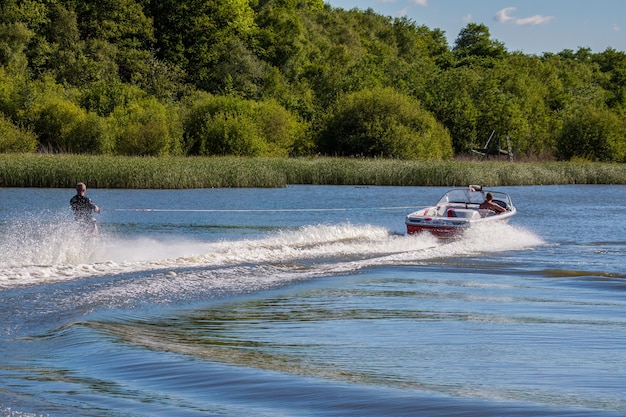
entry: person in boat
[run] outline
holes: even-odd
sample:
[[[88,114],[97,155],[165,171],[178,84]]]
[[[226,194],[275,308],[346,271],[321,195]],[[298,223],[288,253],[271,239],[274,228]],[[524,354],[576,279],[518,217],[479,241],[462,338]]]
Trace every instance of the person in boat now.
[[[79,182],[76,186],[76,195],[70,199],[70,205],[74,214],[74,219],[79,223],[80,227],[87,231],[87,232],[94,236],[98,236],[98,229],[96,224],[96,220],[93,216],[92,212],[99,213],[101,209],[91,201],[91,199],[85,196],[87,187],[83,182]]]
[[[494,211],[497,213],[501,213],[506,211],[506,209],[499,205],[495,203],[493,203],[493,194],[490,192],[488,192],[485,197],[485,198],[484,202],[480,204],[479,208],[482,209],[486,209]]]

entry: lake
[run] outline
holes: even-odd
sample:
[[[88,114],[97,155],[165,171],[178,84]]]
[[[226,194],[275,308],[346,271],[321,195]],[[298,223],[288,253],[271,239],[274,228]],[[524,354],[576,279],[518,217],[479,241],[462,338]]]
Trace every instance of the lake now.
[[[444,243],[428,235],[405,235],[404,216],[414,209],[435,203],[448,188],[432,187],[291,186],[273,189],[119,190],[88,188],[87,195],[103,209],[97,216],[101,236],[86,240],[74,227],[69,207],[73,189],[0,189],[0,416],[338,416],[623,416],[626,412],[626,245],[626,186],[565,186],[498,187],[510,194],[519,212],[509,223],[468,231],[462,238]]]

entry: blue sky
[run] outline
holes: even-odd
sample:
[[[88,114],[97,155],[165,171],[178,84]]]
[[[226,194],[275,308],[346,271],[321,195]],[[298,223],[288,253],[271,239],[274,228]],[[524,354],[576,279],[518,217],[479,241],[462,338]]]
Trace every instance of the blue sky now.
[[[576,51],[580,47],[590,48],[594,52],[601,52],[609,47],[626,52],[626,1],[621,0],[414,0],[325,0],[328,4],[348,10],[355,8],[363,10],[370,8],[382,15],[394,17],[405,16],[419,25],[425,25],[431,29],[438,28],[444,31],[451,47],[460,32],[468,23],[482,23],[488,27],[492,38],[503,43],[508,51],[520,51],[526,54],[540,55],[545,52],[558,52],[568,49]]]

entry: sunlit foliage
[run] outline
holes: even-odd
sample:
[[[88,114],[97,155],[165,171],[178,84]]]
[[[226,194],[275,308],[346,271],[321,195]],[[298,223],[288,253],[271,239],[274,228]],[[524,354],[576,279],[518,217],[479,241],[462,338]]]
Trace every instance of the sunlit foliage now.
[[[450,158],[452,154],[452,147],[448,132],[430,113],[423,109],[420,102],[390,88],[376,88],[345,95],[337,103],[320,133],[320,150],[327,155],[378,157],[388,157],[406,159],[438,160]]]
[[[596,54],[587,48],[531,56],[508,50],[483,24],[467,23],[450,47],[443,32],[406,19],[379,15],[372,10],[332,8],[321,0],[45,0],[5,0],[0,3],[0,112],[3,137],[0,151],[158,156],[175,155],[251,155],[296,156],[320,154],[415,159],[440,159],[470,155],[484,144],[494,131],[498,143],[508,136],[517,159],[625,161],[626,53],[610,48]]]

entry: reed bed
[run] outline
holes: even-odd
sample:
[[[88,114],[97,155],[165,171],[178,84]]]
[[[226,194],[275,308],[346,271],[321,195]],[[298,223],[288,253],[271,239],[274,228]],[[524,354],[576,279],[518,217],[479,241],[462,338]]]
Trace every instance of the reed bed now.
[[[229,157],[167,157],[153,158],[97,156],[13,154],[0,154],[0,187],[15,187],[71,188],[79,181],[83,181],[93,188],[158,189],[215,188],[228,187],[267,188],[282,187],[290,184],[412,186],[464,186],[470,184],[496,186],[570,184],[626,184],[626,164],[617,164],[578,162],[525,162],[515,163],[495,161],[445,161],[441,162],[380,159],[323,158],[251,158]]]

